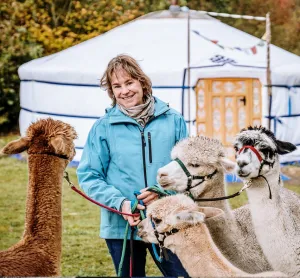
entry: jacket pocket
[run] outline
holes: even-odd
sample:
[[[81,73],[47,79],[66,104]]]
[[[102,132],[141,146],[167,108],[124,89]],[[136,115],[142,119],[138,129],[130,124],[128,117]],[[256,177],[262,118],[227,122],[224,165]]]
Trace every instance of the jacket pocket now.
[[[170,146],[170,139],[161,132],[160,133],[155,133],[151,132],[151,158],[150,157],[150,152],[149,155],[149,162],[151,160],[151,164],[156,163],[161,163],[167,161],[170,156],[171,149]],[[150,150],[149,141],[148,143],[148,147]]]

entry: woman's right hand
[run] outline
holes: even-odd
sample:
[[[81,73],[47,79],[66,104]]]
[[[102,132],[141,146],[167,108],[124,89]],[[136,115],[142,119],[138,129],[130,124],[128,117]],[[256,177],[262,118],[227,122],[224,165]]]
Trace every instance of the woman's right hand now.
[[[138,216],[133,217],[131,216],[123,215],[123,218],[128,221],[130,226],[136,226],[140,221],[140,217]],[[132,214],[131,207],[131,202],[129,201],[124,201],[122,207],[121,212],[126,213]],[[146,208],[138,203],[137,208],[139,210],[143,210]]]

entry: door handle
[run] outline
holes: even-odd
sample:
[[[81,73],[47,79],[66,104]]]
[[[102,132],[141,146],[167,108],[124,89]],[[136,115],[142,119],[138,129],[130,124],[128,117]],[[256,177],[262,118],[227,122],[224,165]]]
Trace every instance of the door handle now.
[[[245,96],[241,98],[238,100],[244,103],[244,106],[246,106],[246,97]]]

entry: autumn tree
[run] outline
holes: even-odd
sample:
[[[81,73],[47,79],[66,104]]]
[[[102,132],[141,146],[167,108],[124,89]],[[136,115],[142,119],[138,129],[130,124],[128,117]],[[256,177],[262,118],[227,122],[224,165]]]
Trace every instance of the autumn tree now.
[[[115,27],[123,24],[139,16],[144,14],[145,2],[140,0],[124,1],[119,0],[103,1],[87,0],[83,1],[61,0],[28,0],[22,1],[6,0],[2,0],[0,4],[0,77],[0,132],[10,129],[17,124],[19,109],[19,81],[17,70],[20,65],[30,60],[57,52],[91,38],[106,32]]]

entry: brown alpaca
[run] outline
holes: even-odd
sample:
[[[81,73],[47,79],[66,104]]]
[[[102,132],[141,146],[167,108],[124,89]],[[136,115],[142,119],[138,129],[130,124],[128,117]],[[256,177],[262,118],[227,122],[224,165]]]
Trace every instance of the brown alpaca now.
[[[61,189],[64,170],[75,154],[74,144],[73,141],[77,136],[75,130],[68,124],[48,118],[36,122],[30,125],[26,133],[26,136],[9,143],[2,149],[2,153],[7,154],[15,154],[27,150],[28,156],[29,180],[27,192],[26,213],[25,226],[23,236],[19,242],[8,249],[0,252],[0,276],[60,276],[61,248],[62,227],[61,206]]]

